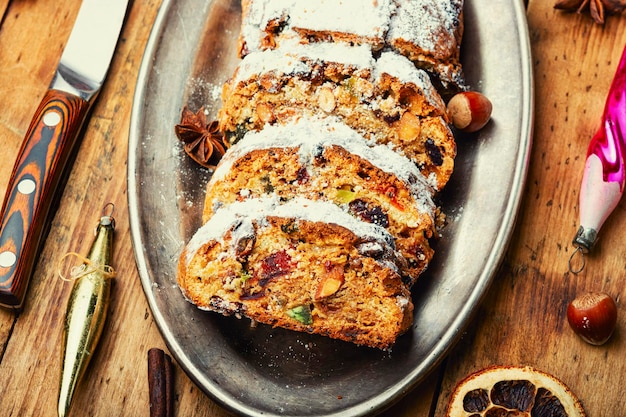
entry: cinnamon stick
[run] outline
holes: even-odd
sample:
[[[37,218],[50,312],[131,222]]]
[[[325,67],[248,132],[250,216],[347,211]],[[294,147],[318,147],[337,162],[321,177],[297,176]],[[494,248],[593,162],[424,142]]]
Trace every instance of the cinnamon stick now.
[[[163,350],[156,348],[151,348],[148,352],[148,375],[149,389],[150,411],[150,417],[174,417],[173,404],[174,393],[173,386],[173,371],[171,359]]]

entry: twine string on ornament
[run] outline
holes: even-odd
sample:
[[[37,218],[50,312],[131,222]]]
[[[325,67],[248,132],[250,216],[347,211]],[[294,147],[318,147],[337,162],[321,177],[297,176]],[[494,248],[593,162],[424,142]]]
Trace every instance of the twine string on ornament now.
[[[114,278],[116,274],[114,268],[108,265],[95,264],[90,260],[79,254],[74,252],[69,252],[62,257],[59,262],[58,273],[59,277],[64,281],[68,282],[72,282],[86,275],[96,272],[102,274],[106,280]],[[73,265],[70,269],[69,278],[63,272],[63,262],[70,257],[76,258],[82,263],[79,265]]]

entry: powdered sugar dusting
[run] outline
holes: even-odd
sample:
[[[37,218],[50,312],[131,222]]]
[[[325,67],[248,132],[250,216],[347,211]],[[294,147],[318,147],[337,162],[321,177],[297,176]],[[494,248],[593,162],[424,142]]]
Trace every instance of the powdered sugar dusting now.
[[[389,32],[387,36],[388,43],[392,44],[399,39],[412,43],[420,49],[440,59],[448,59],[450,53],[456,53],[458,45],[455,34],[459,28],[460,22],[459,12],[463,9],[463,0],[396,0],[398,4],[398,10],[391,20]]]
[[[395,2],[391,0],[363,0],[359,1],[339,0],[317,0],[313,1],[293,0],[257,0],[251,2],[244,18],[241,31],[241,36],[249,51],[257,51],[263,49],[262,40],[269,23],[284,22],[284,26],[281,30],[281,34],[288,38],[299,37],[296,31],[301,30],[308,32],[344,33],[356,36],[379,39],[381,43],[388,30],[390,17],[395,10]],[[357,14],[359,18],[351,18]]]
[[[288,42],[279,49],[250,53],[242,60],[235,73],[234,84],[249,79],[255,75],[273,72],[284,75],[307,75],[311,73],[312,69],[311,63],[318,62],[332,62],[356,69],[371,68],[375,65],[369,45],[353,46],[341,43],[321,43],[304,45]]]
[[[419,69],[407,58],[395,52],[385,52],[376,60],[369,45],[352,46],[345,43],[314,43],[305,45],[289,43],[279,49],[250,53],[242,60],[235,73],[233,85],[267,73],[273,73],[285,76],[300,76],[304,78],[310,77],[315,68],[312,64],[317,63],[338,64],[351,69],[355,72],[361,70],[358,75],[364,77],[369,76],[370,81],[375,82],[383,74],[387,74],[397,79],[404,84],[411,84],[420,91],[432,106],[442,111],[445,107],[443,101],[424,70]]]
[[[292,4],[289,10],[290,25],[294,28],[310,29],[316,31],[344,32],[361,36],[372,36],[381,39],[388,27],[388,20],[395,5],[389,0],[372,0],[368,1],[362,0],[358,2],[347,0],[341,1],[317,0],[315,1],[286,1]],[[357,14],[359,18],[351,18]]]
[[[348,214],[331,202],[317,201],[310,200],[299,196],[281,204],[276,195],[272,196],[246,200],[232,203],[217,211],[193,236],[186,247],[186,263],[190,262],[197,251],[205,244],[212,241],[221,242],[225,233],[232,228],[236,227],[235,234],[243,236],[254,235],[253,222],[257,222],[262,225],[267,216],[272,216],[317,222],[332,223],[347,229],[364,240],[376,242],[384,247],[395,250],[394,239],[385,229],[378,225],[361,221]]]
[[[394,175],[404,182],[411,191],[416,201],[420,204],[419,209],[424,212],[434,216],[435,205],[432,200],[433,186],[422,174],[413,162],[385,145],[379,145],[368,141],[357,132],[336,118],[303,117],[280,125],[267,125],[260,131],[250,131],[226,153],[213,175],[213,181],[220,181],[231,169],[233,164],[241,157],[256,149],[285,148],[290,147],[299,148],[299,153],[304,161],[310,161],[314,159],[317,148],[337,145],[358,156],[368,161],[383,171]]]

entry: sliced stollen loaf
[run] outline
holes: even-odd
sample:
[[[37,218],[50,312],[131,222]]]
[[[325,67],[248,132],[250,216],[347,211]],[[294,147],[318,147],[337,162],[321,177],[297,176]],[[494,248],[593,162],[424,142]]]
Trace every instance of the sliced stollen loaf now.
[[[428,239],[436,235],[436,207],[432,199],[434,190],[412,162],[384,145],[369,145],[361,135],[341,122],[329,117],[321,119],[304,117],[281,125],[268,126],[263,130],[249,132],[229,150],[220,163],[207,186],[203,222],[208,221],[216,210],[235,201],[272,195],[288,200],[296,196],[333,202],[345,211],[362,220],[384,227],[394,238],[397,249],[407,261],[406,283],[412,284],[427,267],[434,254]]]
[[[465,83],[460,58],[460,48],[464,29],[463,0],[384,0],[362,1],[326,0],[311,1],[293,0],[242,0],[242,23],[239,38],[239,54],[242,58],[249,53],[278,48],[286,41],[297,42],[302,44],[314,42],[344,42],[353,45],[369,44],[376,51],[392,49],[408,57],[419,67],[427,71],[447,89],[454,91],[464,87]]]
[[[223,87],[216,121],[220,137],[231,144],[207,184],[202,226],[184,248],[179,260],[178,282],[184,296],[198,307],[225,315],[246,316],[254,321],[382,349],[390,349],[398,337],[409,329],[414,316],[410,288],[433,259],[431,239],[443,225],[443,217],[432,198],[446,185],[454,168],[456,146],[442,95],[465,88],[459,56],[463,30],[463,0],[242,0],[242,19],[238,51],[242,60]]]
[[[407,286],[402,282],[397,264],[402,264],[401,257],[395,250],[392,237],[380,226],[357,220],[331,203],[295,198],[283,203],[276,198],[262,198],[233,203],[217,211],[211,219],[196,232],[183,251],[179,262],[178,283],[185,297],[200,308],[228,315],[246,316],[257,322],[320,335],[381,349],[390,349],[398,336],[409,328],[413,319],[413,306]]]
[[[425,72],[418,69],[406,57],[387,51],[374,60],[369,46],[351,46],[341,43],[316,43],[305,45],[282,45],[280,49],[248,54],[241,62],[232,78],[224,86],[222,93],[222,106],[217,114],[220,128],[233,144],[249,130],[260,130],[267,124],[284,123],[298,115],[334,115],[368,139],[381,144],[386,144],[415,162],[426,177],[436,176],[436,189],[440,190],[447,182],[453,170],[456,146],[453,134],[448,125],[445,105]]]

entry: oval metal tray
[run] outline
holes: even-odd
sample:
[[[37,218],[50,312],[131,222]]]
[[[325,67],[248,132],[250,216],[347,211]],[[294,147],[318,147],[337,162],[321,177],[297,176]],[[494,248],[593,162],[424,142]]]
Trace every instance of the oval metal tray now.
[[[381,412],[414,387],[439,363],[460,336],[489,287],[506,250],[513,229],[525,181],[530,150],[533,107],[532,72],[525,12],[521,1],[499,0],[466,0],[463,63],[468,83],[491,98],[494,108],[492,122],[476,135],[459,136],[456,171],[440,198],[449,222],[436,246],[436,255],[429,269],[414,287],[415,321],[409,333],[401,337],[391,352],[383,352],[311,335],[296,333],[261,325],[251,329],[249,322],[200,311],[183,299],[176,283],[177,258],[184,244],[199,226],[205,185],[210,175],[185,156],[173,131],[185,103],[195,109],[204,103],[213,115],[218,108],[221,84],[229,77],[238,61],[235,52],[241,11],[238,0],[165,0],[155,23],[140,71],[131,122],[128,162],[128,186],[131,232],[141,281],[152,313],[168,346],[178,363],[202,390],[228,410],[251,416],[316,416],[363,415]]]

